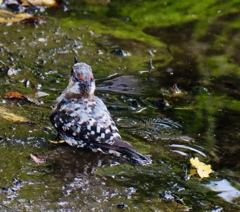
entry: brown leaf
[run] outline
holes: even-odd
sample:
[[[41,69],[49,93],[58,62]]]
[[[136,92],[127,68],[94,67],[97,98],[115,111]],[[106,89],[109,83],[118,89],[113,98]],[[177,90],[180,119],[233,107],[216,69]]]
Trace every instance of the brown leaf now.
[[[9,99],[22,99],[34,104],[39,105],[43,104],[44,103],[40,100],[36,99],[33,97],[33,98],[29,96],[30,97],[26,96],[25,96],[17,92],[8,92],[4,97],[4,98]],[[35,95],[37,94],[33,94],[37,97],[39,97]]]
[[[15,98],[14,99],[16,98],[17,99],[26,99],[26,97],[25,97],[21,94],[17,92],[9,92],[5,94],[4,98],[11,99]]]

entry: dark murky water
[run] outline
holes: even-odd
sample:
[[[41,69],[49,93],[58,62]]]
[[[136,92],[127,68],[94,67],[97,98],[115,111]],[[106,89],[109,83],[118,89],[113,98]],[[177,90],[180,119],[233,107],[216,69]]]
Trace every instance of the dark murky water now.
[[[193,4],[189,0],[180,3],[159,1],[154,2],[142,1],[103,2],[91,1],[69,1],[68,6],[51,8],[37,14],[46,22],[40,25],[22,24],[1,24],[0,60],[12,68],[2,66],[0,70],[0,107],[37,123],[37,125],[14,123],[0,117],[0,210],[5,211],[33,211],[37,210],[50,211],[123,211],[168,211],[239,211],[240,182],[239,161],[239,94],[239,44],[240,40],[239,27],[240,19],[237,1]],[[64,144],[54,145],[48,142],[55,139],[55,133],[49,121],[49,114],[56,98],[68,82],[68,75],[75,56],[92,66],[98,86],[97,95],[102,98],[107,105],[125,140],[130,141],[137,150],[152,157],[154,164],[144,167],[134,167],[111,156],[94,153],[87,150],[76,149]],[[209,177],[200,181],[197,176],[185,181],[186,172],[190,169],[189,159],[196,156],[205,163],[211,164],[214,171]],[[15,91],[27,96],[34,96],[36,92],[41,91],[50,95],[38,98],[45,104],[37,105],[21,100],[4,99],[5,93]],[[29,159],[32,153],[46,156],[48,161],[44,164],[38,165]],[[172,91],[172,86],[176,83],[181,91],[178,95]],[[162,111],[162,96],[168,104]],[[154,68],[149,72],[149,62],[151,58]],[[128,56],[120,56],[123,52]]]

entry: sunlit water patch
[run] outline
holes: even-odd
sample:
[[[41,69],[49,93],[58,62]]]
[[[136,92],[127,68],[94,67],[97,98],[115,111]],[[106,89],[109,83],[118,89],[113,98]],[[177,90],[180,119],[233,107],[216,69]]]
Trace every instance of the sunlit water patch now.
[[[213,191],[218,193],[217,195],[227,202],[233,203],[237,205],[240,205],[239,199],[240,195],[240,190],[239,190],[231,184],[228,180],[224,179],[217,181],[210,181],[210,183],[206,184],[203,185]],[[236,186],[239,187],[239,184]]]

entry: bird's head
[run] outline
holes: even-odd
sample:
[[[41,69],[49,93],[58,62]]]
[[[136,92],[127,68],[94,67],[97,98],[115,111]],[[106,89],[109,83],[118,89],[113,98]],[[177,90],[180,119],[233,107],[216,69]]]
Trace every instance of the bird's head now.
[[[91,67],[87,64],[82,62],[77,62],[73,65],[72,69],[69,84],[67,88],[68,92],[72,93],[73,95],[90,96],[94,94],[95,88],[95,83]]]

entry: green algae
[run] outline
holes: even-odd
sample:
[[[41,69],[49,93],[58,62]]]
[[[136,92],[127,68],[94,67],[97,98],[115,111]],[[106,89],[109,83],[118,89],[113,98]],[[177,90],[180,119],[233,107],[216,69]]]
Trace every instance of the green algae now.
[[[113,1],[104,5],[93,2],[69,2],[66,12],[48,8],[45,13],[38,13],[47,22],[35,28],[29,25],[14,24],[1,25],[2,37],[0,41],[0,59],[6,64],[20,70],[16,75],[9,76],[7,72],[8,68],[1,68],[0,77],[0,106],[36,122],[36,126],[8,122],[0,117],[0,153],[0,187],[9,188],[10,195],[2,189],[0,193],[0,202],[9,209],[30,211],[37,210],[70,210],[88,211],[92,209],[100,211],[119,211],[118,204],[127,205],[125,209],[131,211],[158,211],[211,210],[223,208],[224,211],[237,211],[240,203],[227,203],[214,192],[203,187],[198,179],[184,180],[185,175],[189,167],[189,157],[198,156],[196,152],[187,151],[185,156],[172,151],[171,144],[181,144],[188,145],[204,152],[207,156],[201,158],[212,165],[215,172],[211,176],[211,180],[225,178],[239,186],[239,128],[238,124],[239,116],[239,20],[238,1],[225,2],[217,0],[194,2],[183,0],[179,1]],[[142,94],[123,93],[119,90],[97,90],[97,95],[104,100],[118,125],[124,139],[130,141],[137,150],[152,157],[154,161],[153,165],[135,168],[113,157],[72,148],[67,145],[53,145],[48,142],[55,139],[56,134],[49,121],[49,114],[56,98],[67,84],[74,56],[91,65],[99,86],[109,76],[117,72],[117,76],[132,75],[139,81],[136,86],[143,87]],[[39,90],[46,92],[50,95],[42,98],[44,105],[36,105],[22,101],[3,99],[7,92],[16,91],[26,95],[33,94]],[[161,100],[164,93],[164,99],[170,103],[170,107],[162,111],[150,106],[144,99]],[[154,118],[169,118],[172,123],[177,123],[183,127],[175,129],[172,125],[163,125],[168,128],[155,129]],[[47,156],[47,164],[36,165],[29,157],[32,152]],[[123,57],[110,53],[117,48],[130,52],[130,56]],[[13,178],[23,181],[22,186],[12,193]],[[175,82],[183,93],[179,96],[173,95],[171,88]],[[153,62],[154,69],[148,73],[150,57]],[[139,104],[133,108],[129,99],[133,99]],[[190,136],[189,140],[183,141],[181,136]],[[166,199],[166,193],[171,194],[172,199]]]

